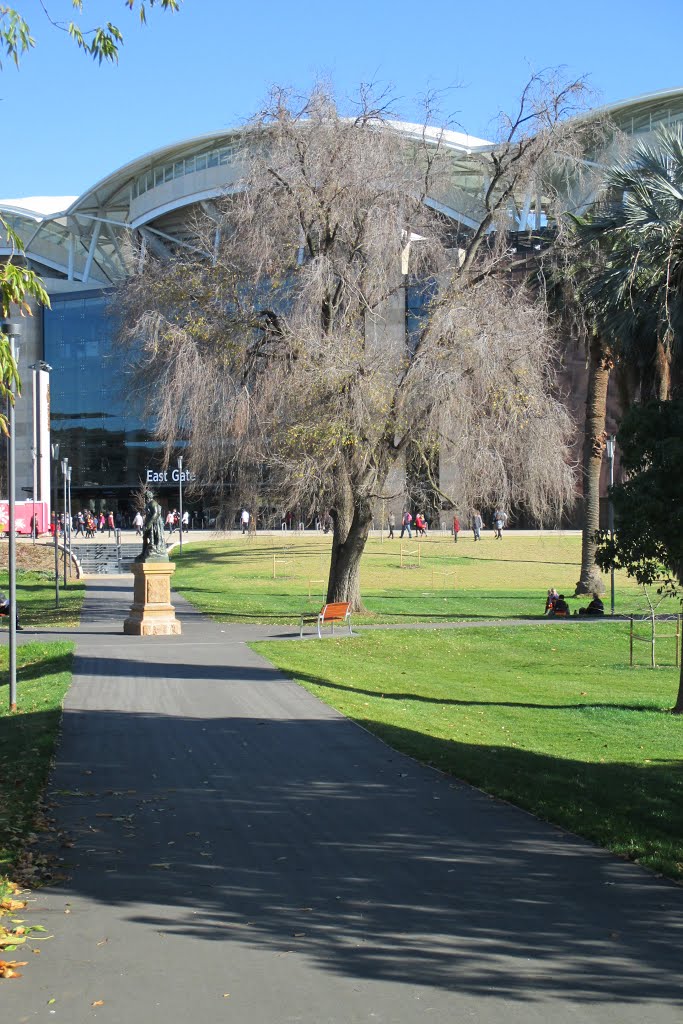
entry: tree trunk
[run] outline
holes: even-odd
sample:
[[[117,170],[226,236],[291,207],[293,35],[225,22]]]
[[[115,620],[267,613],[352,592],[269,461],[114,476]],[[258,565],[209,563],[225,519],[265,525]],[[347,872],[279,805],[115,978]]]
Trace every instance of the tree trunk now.
[[[371,508],[369,502],[363,499],[354,499],[347,475],[342,473],[335,506],[329,510],[333,523],[333,538],[327,595],[327,602],[350,602],[352,611],[363,611],[360,587],[360,565],[372,520]]]
[[[675,706],[671,709],[673,714],[683,714],[683,660],[682,658],[679,682],[679,688]]]
[[[671,364],[670,355],[663,343],[659,338],[657,342],[656,359],[657,387],[657,396],[660,401],[668,401],[671,397]]]
[[[609,348],[603,344],[599,337],[594,337],[590,342],[583,457],[583,486],[584,502],[581,571],[575,594],[586,594],[594,591],[603,592],[604,586],[595,559],[596,546],[595,535],[599,527],[600,495],[600,479],[605,443],[605,430],[607,391],[612,360]]]

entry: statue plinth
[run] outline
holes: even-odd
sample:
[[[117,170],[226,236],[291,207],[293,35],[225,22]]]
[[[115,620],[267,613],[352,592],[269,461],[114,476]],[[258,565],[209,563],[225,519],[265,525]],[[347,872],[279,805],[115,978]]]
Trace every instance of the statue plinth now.
[[[166,635],[179,635],[181,631],[181,624],[176,617],[174,608],[170,600],[170,580],[176,565],[169,561],[147,561],[132,564],[134,578],[134,600],[128,617],[123,621],[123,634],[143,636]]]

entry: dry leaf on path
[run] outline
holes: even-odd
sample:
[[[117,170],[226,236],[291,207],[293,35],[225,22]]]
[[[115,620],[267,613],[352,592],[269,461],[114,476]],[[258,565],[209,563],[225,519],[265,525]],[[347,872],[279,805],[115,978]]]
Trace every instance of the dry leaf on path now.
[[[22,976],[21,972],[17,971],[16,968],[26,966],[29,962],[8,961],[0,960],[0,977],[7,979],[23,977]]]

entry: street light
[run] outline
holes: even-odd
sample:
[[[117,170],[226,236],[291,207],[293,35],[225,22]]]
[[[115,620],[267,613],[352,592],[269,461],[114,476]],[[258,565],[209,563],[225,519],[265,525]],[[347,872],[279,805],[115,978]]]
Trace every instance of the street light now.
[[[54,553],[55,575],[55,607],[59,608],[59,565],[58,542],[58,518],[57,513],[58,497],[57,464],[59,461],[59,443],[52,443],[51,448],[52,460],[54,465],[53,482],[52,520],[54,533]]]
[[[610,540],[613,547],[614,540],[614,512],[612,496],[612,490],[614,482],[614,459],[616,440],[615,435],[608,435],[606,442],[606,453],[609,460],[609,484],[610,488],[608,504],[608,522],[610,534]],[[611,616],[615,615],[615,583],[614,566],[613,563],[610,570],[611,584]]]
[[[16,655],[16,534],[15,511],[16,470],[15,459],[16,444],[15,433],[15,406],[16,384],[12,379],[10,386],[8,409],[8,496],[9,502],[8,545],[9,600],[9,711],[16,711],[17,705]],[[18,359],[18,349],[16,343],[21,334],[22,324],[16,321],[3,322],[0,329],[9,341],[12,364],[16,366]]]
[[[183,456],[178,456],[179,484],[179,547],[180,553],[182,553],[183,531],[183,504],[182,489],[183,475],[182,471],[183,463]]]
[[[36,541],[37,531],[35,508],[37,490],[37,474],[38,440],[37,391],[38,371],[50,372],[52,368],[48,363],[43,360],[39,360],[28,367],[32,370],[32,411],[33,421],[32,446],[31,451],[33,475],[33,499],[32,503],[33,509],[32,534],[33,545]]]
[[[71,490],[72,470],[73,466],[69,465],[67,473],[67,487],[68,527],[69,549],[69,557],[71,557],[71,543],[72,521],[72,503]],[[71,561],[69,564],[69,575],[71,575]]]
[[[69,469],[69,459],[64,457],[61,461],[61,466],[63,478],[63,515],[64,519],[63,538],[63,582],[65,588],[67,585],[67,539],[68,535],[67,516],[67,481]]]

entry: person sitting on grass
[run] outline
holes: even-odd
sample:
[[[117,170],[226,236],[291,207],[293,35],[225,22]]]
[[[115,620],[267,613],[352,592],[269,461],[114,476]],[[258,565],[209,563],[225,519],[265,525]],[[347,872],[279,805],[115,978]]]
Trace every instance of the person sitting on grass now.
[[[549,612],[549,616],[560,617],[566,617],[570,615],[570,610],[563,594],[559,594],[556,600],[553,608],[551,612]]]
[[[604,616],[604,605],[598,593],[594,592],[592,596],[592,600],[586,608],[579,608],[579,615],[592,616]]]
[[[9,618],[10,610],[10,600],[4,592],[0,591],[0,616],[5,616]],[[18,610],[16,612],[16,629],[20,631],[24,628],[19,625]]]
[[[547,593],[546,603],[545,607],[544,614],[549,614],[553,612],[557,601],[559,597],[558,591],[554,588],[549,589]]]

